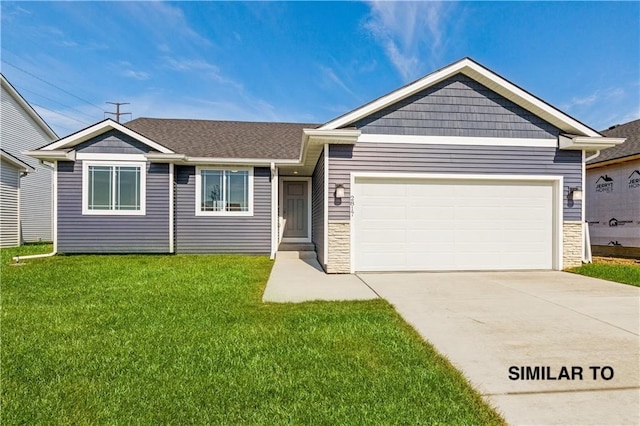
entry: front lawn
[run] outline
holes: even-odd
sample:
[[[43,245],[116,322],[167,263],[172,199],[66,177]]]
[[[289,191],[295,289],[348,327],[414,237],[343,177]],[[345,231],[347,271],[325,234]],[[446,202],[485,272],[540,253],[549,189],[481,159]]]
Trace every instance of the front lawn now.
[[[640,264],[634,260],[624,259],[614,259],[594,257],[592,264],[585,264],[579,267],[570,269],[570,272],[572,272],[588,276],[631,285],[640,287]]]
[[[503,420],[472,390],[460,374],[427,344],[383,301],[329,303],[323,302],[290,305],[262,304],[261,295],[272,264],[267,257],[219,256],[66,256],[26,261],[21,267],[7,264],[11,253],[2,252],[1,377],[2,424],[14,424],[330,424],[500,424]]]

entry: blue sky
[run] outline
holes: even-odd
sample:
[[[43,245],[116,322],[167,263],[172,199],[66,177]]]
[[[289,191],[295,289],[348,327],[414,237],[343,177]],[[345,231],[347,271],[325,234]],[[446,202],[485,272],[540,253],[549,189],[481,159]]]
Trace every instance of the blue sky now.
[[[598,130],[640,117],[640,2],[248,2],[1,2],[2,72],[61,137],[103,119],[112,108],[106,101],[131,102],[124,108],[135,116],[262,121],[325,122],[467,55],[523,88]]]

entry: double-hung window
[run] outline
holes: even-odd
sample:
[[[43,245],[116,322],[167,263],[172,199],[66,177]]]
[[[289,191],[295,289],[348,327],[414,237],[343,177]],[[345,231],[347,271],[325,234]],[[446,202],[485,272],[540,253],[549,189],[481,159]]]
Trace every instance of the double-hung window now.
[[[207,216],[251,216],[253,212],[253,169],[247,168],[217,168],[197,167],[196,172],[196,215]]]
[[[145,215],[145,163],[121,162],[101,162],[83,161],[83,214],[112,215]]]

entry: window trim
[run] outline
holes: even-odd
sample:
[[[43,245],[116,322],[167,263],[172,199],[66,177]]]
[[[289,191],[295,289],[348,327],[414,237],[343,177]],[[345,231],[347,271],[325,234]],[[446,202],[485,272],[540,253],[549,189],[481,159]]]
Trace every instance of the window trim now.
[[[254,167],[233,167],[211,166],[196,166],[195,175],[195,216],[207,216],[248,217],[254,215]],[[201,211],[201,205],[202,171],[248,171],[248,211]]]
[[[82,163],[82,215],[117,216],[142,216],[146,215],[146,185],[147,163],[138,161],[90,161],[84,160]],[[140,167],[140,210],[93,210],[89,209],[89,166],[132,167]],[[113,198],[115,191],[115,187],[111,195]]]

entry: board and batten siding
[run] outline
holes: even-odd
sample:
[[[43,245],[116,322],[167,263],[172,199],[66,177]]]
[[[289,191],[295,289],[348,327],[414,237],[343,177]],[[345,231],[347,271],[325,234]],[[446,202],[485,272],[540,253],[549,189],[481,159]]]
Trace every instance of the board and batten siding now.
[[[355,145],[331,145],[329,152],[329,188],[339,183],[344,184],[346,200],[350,197],[350,173],[355,172],[435,173],[469,174],[542,175],[560,175],[564,177],[563,188],[563,220],[568,221],[581,221],[581,202],[574,202],[568,199],[568,187],[582,187],[582,151],[566,151],[555,148],[537,147],[447,145],[431,145],[386,143],[359,143]],[[350,207],[348,202],[338,205],[328,193],[326,198],[329,202],[329,220],[350,220]]]
[[[75,162],[58,162],[58,251],[62,253],[169,253],[169,186],[169,166],[165,164],[147,164],[146,175],[146,216],[108,215],[82,215],[82,161]]]
[[[441,136],[556,139],[560,132],[556,127],[472,79],[462,74],[458,74],[374,113],[352,124],[364,134],[422,135],[431,136]]]
[[[176,194],[175,227],[176,253],[231,253],[254,254],[270,254],[271,250],[271,174],[269,168],[259,167],[254,168],[253,216],[196,216],[195,167],[191,166],[177,166],[175,174],[176,180]]]
[[[1,93],[0,126],[0,137],[3,149],[20,160],[34,168],[34,171],[21,179],[20,202],[20,215],[22,239],[26,242],[53,241],[52,220],[53,210],[52,193],[53,171],[49,166],[40,164],[39,160],[23,155],[22,152],[39,148],[54,141],[27,112],[3,87]]]
[[[318,260],[320,264],[325,264],[324,253],[324,247],[325,243],[324,238],[324,213],[325,199],[324,195],[325,165],[325,153],[324,149],[320,155],[312,176],[312,241],[315,246]]]
[[[20,171],[13,165],[5,161],[1,161],[0,168],[0,247],[12,247],[20,245],[20,234],[18,210],[19,206],[20,180]]]

